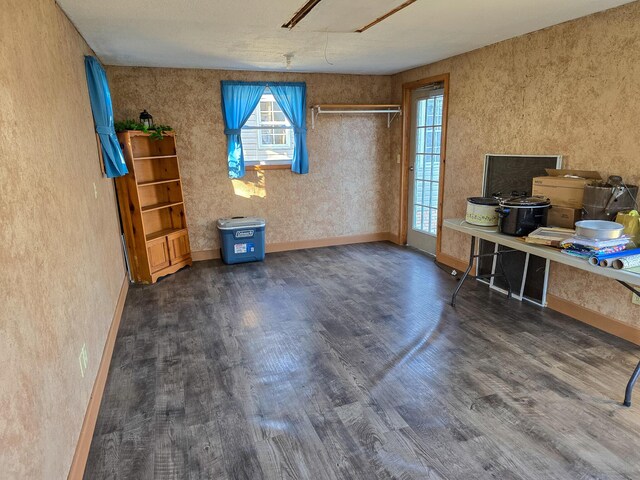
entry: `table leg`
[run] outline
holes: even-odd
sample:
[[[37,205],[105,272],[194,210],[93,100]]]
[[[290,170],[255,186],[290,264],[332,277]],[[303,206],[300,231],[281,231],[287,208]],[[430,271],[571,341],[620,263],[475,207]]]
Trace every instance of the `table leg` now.
[[[468,276],[473,266],[475,251],[475,243],[476,239],[475,236],[471,236],[471,246],[468,266],[457,285],[452,296],[451,306],[455,307],[455,301],[456,297],[464,282]]]
[[[625,397],[623,405],[627,407],[631,406],[631,399],[634,386],[640,376],[640,361],[636,367],[627,385],[625,392]],[[628,289],[636,295],[640,296],[640,292],[637,287],[630,285],[623,281],[617,280],[623,286]]]
[[[502,259],[502,254],[505,252],[502,252],[497,255],[498,259],[499,266],[506,283],[507,283],[507,287],[508,291],[507,296],[508,299],[511,299],[512,295],[512,289],[510,281],[505,271]],[[498,249],[499,251],[499,247],[498,245]]]
[[[640,361],[636,367],[627,385],[625,393],[625,397],[623,405],[627,407],[631,406],[631,400],[632,392],[636,382],[640,376]]]

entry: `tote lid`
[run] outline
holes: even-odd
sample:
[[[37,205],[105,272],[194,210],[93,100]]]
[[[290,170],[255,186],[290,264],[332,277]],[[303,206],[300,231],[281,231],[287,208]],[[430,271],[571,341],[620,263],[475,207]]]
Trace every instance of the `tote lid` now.
[[[217,228],[221,230],[228,230],[240,228],[254,228],[263,227],[266,225],[266,221],[264,219],[256,217],[238,217],[236,218],[222,218],[217,220]]]

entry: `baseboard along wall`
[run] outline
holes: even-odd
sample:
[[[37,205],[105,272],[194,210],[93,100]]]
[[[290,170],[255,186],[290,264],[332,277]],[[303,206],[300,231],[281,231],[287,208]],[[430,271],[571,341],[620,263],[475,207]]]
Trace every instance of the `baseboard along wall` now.
[[[277,243],[271,243],[266,245],[266,253],[271,253],[296,250],[334,246],[381,241],[390,241],[397,244],[397,236],[388,232],[376,233],[335,237],[331,237],[320,239],[307,240]],[[195,261],[200,261],[220,258],[220,252],[217,248],[216,250],[205,250],[192,252],[192,259]]]
[[[548,307],[563,314],[611,334],[621,338],[640,346],[640,328],[635,327],[608,316],[584,307],[580,305],[552,294],[547,294]]]
[[[81,480],[84,474],[93,435],[105,387],[116,339],[120,323],[129,286],[129,278],[125,275],[118,298],[113,318],[109,330],[98,370],[83,422],[78,441],[68,476],[68,480]]]

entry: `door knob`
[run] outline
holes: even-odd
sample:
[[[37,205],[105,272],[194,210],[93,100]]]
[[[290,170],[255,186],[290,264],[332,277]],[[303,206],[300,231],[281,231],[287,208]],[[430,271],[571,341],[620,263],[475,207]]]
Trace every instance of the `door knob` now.
[[[409,166],[409,171],[413,172],[414,170],[414,166]]]

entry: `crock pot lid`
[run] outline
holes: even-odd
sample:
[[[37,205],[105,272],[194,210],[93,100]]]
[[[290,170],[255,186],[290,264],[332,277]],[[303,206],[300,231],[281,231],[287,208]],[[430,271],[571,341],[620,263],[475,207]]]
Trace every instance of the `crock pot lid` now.
[[[473,204],[482,205],[495,206],[499,205],[499,200],[495,198],[491,197],[470,197],[466,199],[468,200],[467,201]]]
[[[510,206],[543,206],[550,205],[550,201],[548,198],[539,196],[519,196],[515,197],[511,197],[501,202],[501,205]]]

